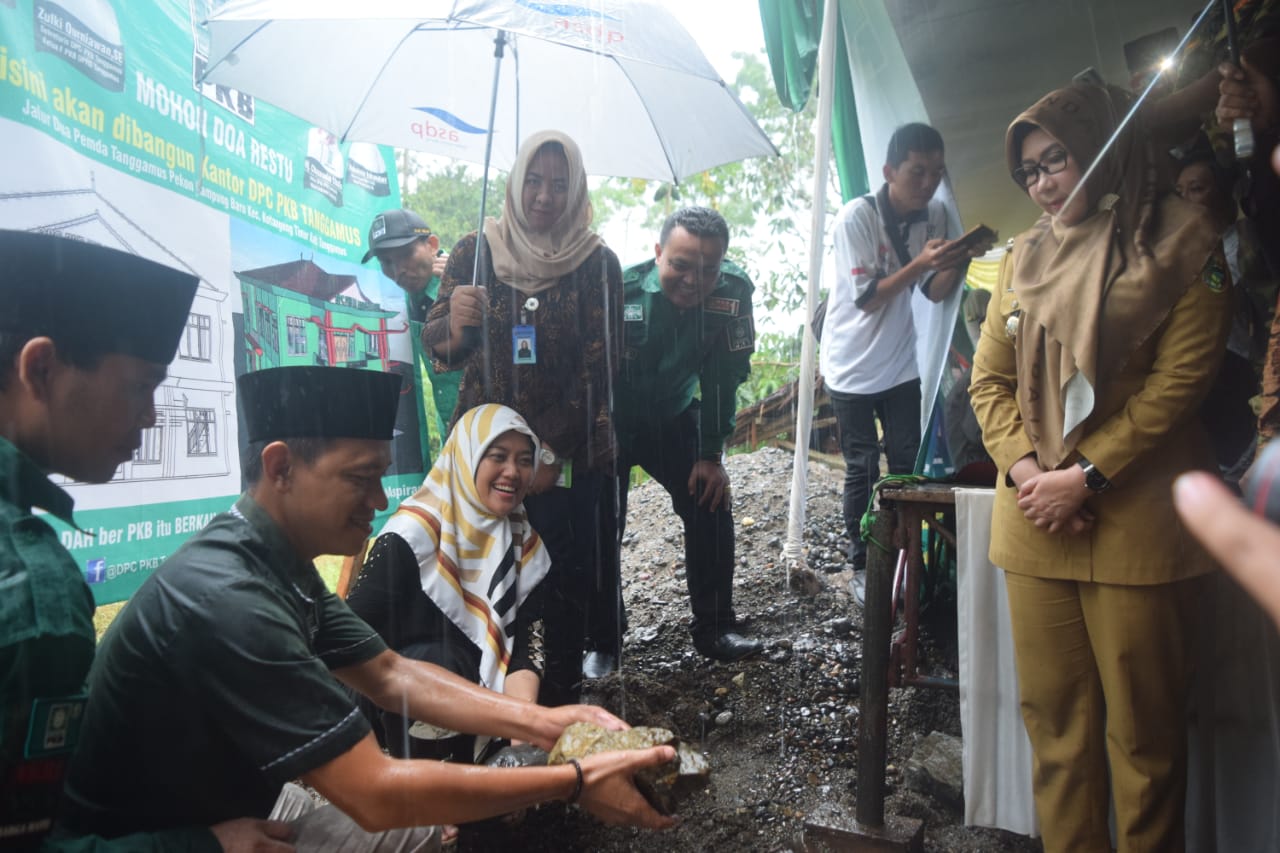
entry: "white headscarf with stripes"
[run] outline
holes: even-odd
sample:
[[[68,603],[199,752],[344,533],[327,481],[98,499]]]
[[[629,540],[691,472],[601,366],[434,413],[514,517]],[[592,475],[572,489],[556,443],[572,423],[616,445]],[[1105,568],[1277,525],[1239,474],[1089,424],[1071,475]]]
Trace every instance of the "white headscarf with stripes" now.
[[[481,650],[480,685],[501,693],[512,650],[518,608],[550,569],[550,559],[538,535],[530,526],[522,503],[506,517],[496,515],[481,502],[475,479],[478,465],[492,442],[511,429],[527,436],[533,441],[535,465],[540,441],[519,413],[503,405],[487,404],[469,410],[460,417],[422,487],[399,507],[382,531],[397,534],[409,544],[418,560],[422,588],[442,612]]]

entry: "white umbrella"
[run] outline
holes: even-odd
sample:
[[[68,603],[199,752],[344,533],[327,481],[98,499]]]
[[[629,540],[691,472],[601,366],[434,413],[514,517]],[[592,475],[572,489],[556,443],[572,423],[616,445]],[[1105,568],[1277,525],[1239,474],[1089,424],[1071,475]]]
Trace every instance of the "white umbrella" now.
[[[510,172],[523,137],[545,128],[565,132],[579,145],[588,174],[676,181],[720,164],[778,152],[679,23],[655,0],[588,0],[590,6],[524,0],[232,0],[208,18],[210,54],[202,80],[244,91],[332,132],[341,141],[363,141],[427,151],[484,164],[479,234],[482,240],[490,162]],[[479,282],[483,241],[478,246],[472,283]],[[488,337],[471,331],[472,341]]]
[[[243,0],[222,6],[209,20],[210,54],[205,80],[247,92],[334,133],[340,141],[358,140],[421,150],[488,165],[486,143],[492,138],[492,163],[509,172],[522,138],[541,129],[558,129],[579,143],[588,174],[677,181],[717,165],[778,152],[669,11],[651,0],[588,0],[590,6],[520,0]],[[506,55],[494,62],[495,40]]]

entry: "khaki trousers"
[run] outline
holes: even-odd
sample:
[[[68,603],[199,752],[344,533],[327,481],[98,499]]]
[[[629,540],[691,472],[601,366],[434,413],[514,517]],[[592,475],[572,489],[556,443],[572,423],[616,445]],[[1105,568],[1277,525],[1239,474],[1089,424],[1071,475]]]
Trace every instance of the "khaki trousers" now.
[[[1108,853],[1113,849],[1108,824],[1109,806],[1114,796],[1117,848],[1120,853],[1177,853],[1185,848],[1184,812],[1187,769],[1187,710],[1197,591],[1202,588],[1202,579],[1147,586],[1125,586],[1035,578],[1006,572],[1022,714],[1034,753],[1034,795],[1046,853]]]

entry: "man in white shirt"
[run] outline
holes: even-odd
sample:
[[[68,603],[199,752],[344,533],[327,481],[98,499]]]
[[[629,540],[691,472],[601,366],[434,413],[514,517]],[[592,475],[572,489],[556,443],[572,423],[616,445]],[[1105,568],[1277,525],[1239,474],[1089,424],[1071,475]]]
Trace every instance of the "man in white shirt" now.
[[[834,228],[837,276],[827,304],[820,365],[839,425],[846,467],[843,516],[851,543],[849,557],[855,571],[865,568],[866,548],[859,534],[859,524],[868,504],[871,484],[879,477],[880,443],[875,422],[879,419],[890,473],[912,473],[919,447],[921,395],[911,297],[915,287],[935,303],[947,298],[961,279],[971,252],[948,241],[945,206],[932,199],[945,173],[943,139],[936,129],[914,122],[898,128],[891,138],[883,174],[886,182],[877,193],[852,200],[838,213]]]

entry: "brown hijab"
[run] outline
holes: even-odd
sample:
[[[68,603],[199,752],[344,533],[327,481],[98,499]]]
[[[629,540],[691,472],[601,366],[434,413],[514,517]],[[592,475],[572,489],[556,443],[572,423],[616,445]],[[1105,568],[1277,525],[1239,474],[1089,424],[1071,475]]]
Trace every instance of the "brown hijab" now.
[[[1099,390],[1163,322],[1201,269],[1218,239],[1203,210],[1158,191],[1149,140],[1137,117],[1123,131],[1082,190],[1090,213],[1078,225],[1066,226],[1046,212],[1033,227],[1014,239],[1012,287],[1020,314],[1015,342],[1018,373],[1017,401],[1040,464],[1051,470],[1066,461],[1083,435],[1083,426],[1099,397]],[[1083,173],[1098,155],[1132,103],[1127,92],[1111,87],[1078,83],[1048,94],[1011,123],[1006,136],[1006,154],[1010,172],[1020,164],[1022,142],[1036,126],[1061,142]]]
[[[554,286],[561,277],[576,270],[603,241],[590,229],[594,214],[588,196],[585,170],[579,148],[570,137],[557,131],[542,131],[529,136],[522,145],[507,183],[502,219],[487,218],[484,234],[491,251],[495,277],[524,294],[535,294]],[[563,149],[568,165],[568,199],[565,211],[547,233],[533,233],[523,210],[522,195],[527,169],[542,146],[556,142]]]

